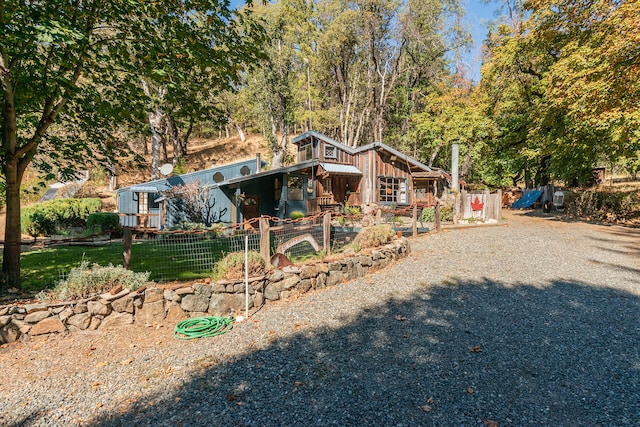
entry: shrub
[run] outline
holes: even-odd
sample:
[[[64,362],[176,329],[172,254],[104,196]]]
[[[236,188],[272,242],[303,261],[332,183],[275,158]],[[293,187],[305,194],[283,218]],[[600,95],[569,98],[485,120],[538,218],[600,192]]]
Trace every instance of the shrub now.
[[[639,193],[635,191],[627,192],[591,191],[585,191],[578,194],[565,193],[565,204],[569,216],[588,219],[594,219],[606,221],[623,221],[637,217],[640,203]]]
[[[69,227],[84,227],[89,214],[99,211],[102,205],[102,201],[98,198],[85,198],[81,199],[59,199],[50,201],[23,209],[21,213],[21,231],[32,236],[48,236],[52,234],[57,230],[63,229]]]
[[[101,266],[95,263],[90,267],[88,261],[82,261],[80,266],[72,269],[69,274],[67,279],[60,281],[53,291],[55,297],[62,300],[85,298],[97,294],[104,293],[115,286],[120,285],[130,290],[135,290],[147,283],[150,275],[149,272],[136,273],[126,269],[121,266]]]
[[[353,244],[360,249],[376,247],[386,244],[392,241],[396,234],[392,227],[387,224],[382,224],[364,228],[355,238]]]
[[[421,213],[421,222],[435,222],[435,208],[431,207],[432,208],[424,208]],[[451,221],[453,220],[453,208],[446,206],[441,206],[440,213],[440,220],[444,222]]]
[[[305,214],[303,212],[299,211],[292,211],[290,214],[290,218],[295,220],[296,219],[304,218],[305,216]]]
[[[238,279],[244,277],[245,271],[245,256],[244,252],[233,252],[223,258],[214,265],[212,276],[213,280],[232,279]],[[260,274],[264,271],[265,263],[259,253],[251,250],[248,254],[249,268],[249,276]]]
[[[86,222],[87,229],[93,232],[109,232],[118,230],[120,227],[119,217],[118,214],[109,212],[96,212],[91,214],[87,217]]]
[[[43,212],[36,211],[26,218],[26,223],[22,223],[22,229],[27,233],[34,238],[38,236],[49,236],[56,232],[56,225],[54,221],[50,218],[46,216]]]
[[[357,216],[361,215],[361,208],[358,206],[352,206],[347,203],[345,205],[345,211],[347,215]]]

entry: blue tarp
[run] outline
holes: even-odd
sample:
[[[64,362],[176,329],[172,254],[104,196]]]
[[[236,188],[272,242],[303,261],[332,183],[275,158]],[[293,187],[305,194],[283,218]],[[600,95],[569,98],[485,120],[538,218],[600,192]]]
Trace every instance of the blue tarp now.
[[[542,195],[543,191],[539,190],[532,190],[524,192],[522,197],[511,205],[511,208],[516,209],[524,208],[528,208],[532,206],[537,199]]]

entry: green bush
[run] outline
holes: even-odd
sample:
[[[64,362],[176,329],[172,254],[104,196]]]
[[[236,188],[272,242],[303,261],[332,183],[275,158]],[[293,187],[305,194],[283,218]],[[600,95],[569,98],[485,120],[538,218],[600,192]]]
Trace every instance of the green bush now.
[[[21,213],[21,232],[35,236],[48,236],[59,230],[70,227],[85,227],[88,215],[99,211],[102,205],[101,199],[97,198],[85,198],[81,199],[59,199],[46,202],[23,209]]]
[[[597,191],[585,191],[577,194],[565,193],[565,204],[569,216],[591,220],[592,219],[612,222],[629,220],[638,217],[640,208],[640,195],[637,191],[623,192]]]
[[[290,214],[290,218],[295,220],[296,219],[304,218],[305,216],[303,212],[299,211],[292,211]]]
[[[229,280],[234,279],[238,279],[244,277],[245,271],[245,256],[244,252],[233,252],[223,258],[214,265],[212,276],[213,280],[220,280],[225,279]],[[254,251],[249,251],[248,255],[249,267],[249,275],[252,276],[264,273],[265,263],[259,253]]]
[[[50,218],[46,216],[43,212],[36,211],[31,214],[26,224],[23,221],[22,226],[23,232],[26,231],[29,235],[33,237],[42,236],[49,236],[54,233],[56,229],[56,225],[54,221]]]
[[[106,232],[117,231],[120,227],[119,217],[118,214],[110,212],[95,212],[87,216],[86,222],[86,226],[89,231],[94,232]]]
[[[149,272],[136,273],[119,266],[110,265],[105,267],[94,263],[90,268],[88,261],[82,261],[80,266],[71,270],[66,280],[60,281],[53,291],[54,298],[62,300],[85,298],[94,295],[103,293],[109,290],[115,286],[120,285],[130,290],[135,290],[147,283],[150,275]]]
[[[446,206],[441,206],[440,211],[440,220],[443,222],[449,222],[453,220],[453,208]],[[424,208],[421,213],[421,222],[435,222],[435,208],[431,207],[432,208]]]
[[[394,230],[389,224],[381,224],[365,228],[361,231],[358,234],[354,239],[353,245],[359,250],[366,248],[378,247],[391,242],[396,235]]]

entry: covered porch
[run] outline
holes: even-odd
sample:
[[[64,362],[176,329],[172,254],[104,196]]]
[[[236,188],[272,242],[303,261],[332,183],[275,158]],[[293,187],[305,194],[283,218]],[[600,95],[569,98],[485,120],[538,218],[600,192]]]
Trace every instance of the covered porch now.
[[[315,197],[311,197],[307,199],[307,214],[314,214],[326,211],[336,211],[343,212],[345,205],[354,206],[361,206],[360,184],[362,173],[356,166],[331,163],[319,163],[315,169],[315,186],[313,193]]]

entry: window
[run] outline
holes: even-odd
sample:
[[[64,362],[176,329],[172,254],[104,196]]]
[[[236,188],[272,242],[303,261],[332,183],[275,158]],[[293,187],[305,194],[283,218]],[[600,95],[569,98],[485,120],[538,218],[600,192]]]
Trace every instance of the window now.
[[[303,200],[303,181],[302,177],[298,176],[289,176],[288,181],[287,190],[287,194],[288,200],[294,201],[298,201]]]
[[[308,144],[301,146],[299,150],[299,161],[304,161],[313,159],[312,158],[313,148],[311,143],[308,143]]]
[[[149,193],[145,192],[139,192],[138,195],[138,213],[145,214],[149,213]]]
[[[325,148],[325,158],[336,159],[337,157],[337,152],[336,147],[328,145],[326,145]]]
[[[323,190],[323,194],[327,194],[332,193],[332,191],[331,178],[323,178],[322,180],[321,178],[321,183]]]
[[[383,203],[407,203],[407,191],[406,180],[402,178],[386,177],[379,177],[379,201]]]
[[[279,201],[281,197],[281,190],[282,188],[281,183],[281,179],[278,177],[277,176],[274,180],[274,187],[273,185],[274,191],[274,199],[275,201]]]
[[[149,193],[149,207],[152,209],[156,209],[160,207],[160,203],[159,201],[155,201],[159,198],[160,198],[160,194],[156,193]]]

